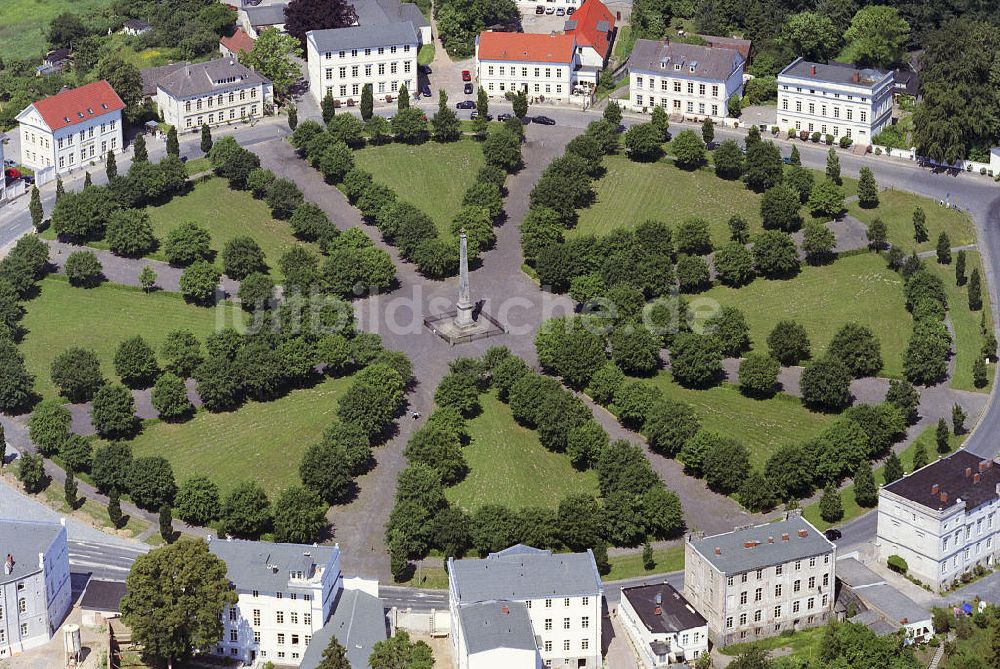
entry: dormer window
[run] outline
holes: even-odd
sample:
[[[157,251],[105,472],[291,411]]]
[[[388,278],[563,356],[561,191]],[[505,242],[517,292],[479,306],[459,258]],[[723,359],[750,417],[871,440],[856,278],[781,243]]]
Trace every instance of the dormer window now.
[[[84,118],[84,114],[82,112],[78,112],[78,117],[80,118]]]
[[[693,73],[695,72],[695,67],[693,64],[689,69],[690,72]]]
[[[108,106],[106,103],[102,103],[101,106],[102,108],[106,110],[110,108]]]
[[[64,117],[64,122],[68,123],[70,122],[70,118],[67,116]]]
[[[681,69],[681,65],[679,63],[674,65],[674,69],[675,71],[679,71]]]
[[[93,109],[92,108],[88,108],[87,111],[89,114],[93,115],[94,113]]]

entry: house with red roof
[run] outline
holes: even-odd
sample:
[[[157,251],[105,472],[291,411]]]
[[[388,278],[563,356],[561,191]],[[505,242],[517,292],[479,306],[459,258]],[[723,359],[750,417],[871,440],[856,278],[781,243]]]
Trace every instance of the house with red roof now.
[[[476,66],[479,85],[485,89],[490,96],[503,96],[508,92],[526,92],[530,97],[545,101],[566,102],[573,91],[577,63],[577,43],[573,34],[542,34],[499,32],[482,32],[476,41]]]
[[[248,53],[254,48],[255,40],[241,27],[237,27],[232,36],[224,37],[220,38],[220,51],[223,56],[237,58],[241,51]]]
[[[577,82],[590,84],[596,87],[601,71],[607,65],[615,35],[615,18],[611,11],[599,0],[584,0],[583,4],[565,23],[564,30],[566,34],[572,34],[576,40],[580,69],[576,74]]]
[[[122,115],[125,105],[107,81],[102,80],[73,89],[69,89],[31,104],[16,117],[19,124],[21,163],[37,172],[60,175],[96,161],[103,161],[109,151],[117,153],[123,149],[123,124]]]

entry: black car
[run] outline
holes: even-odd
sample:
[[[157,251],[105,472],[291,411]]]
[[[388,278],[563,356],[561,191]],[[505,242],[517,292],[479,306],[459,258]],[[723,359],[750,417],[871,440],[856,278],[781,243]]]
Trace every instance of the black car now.
[[[497,116],[497,120],[500,122],[504,122],[512,118],[512,114],[508,113],[502,113]]]
[[[545,12],[545,7],[541,5],[537,5],[535,10],[535,14],[539,15],[543,15]]]
[[[531,121],[537,124],[550,125],[548,126],[556,125],[556,121],[548,116],[535,116]]]
[[[825,531],[824,534],[828,540],[833,541],[838,540],[842,538],[842,532],[837,529],[832,528]]]
[[[475,109],[476,105],[476,102],[471,100],[465,100],[456,104],[456,109]]]
[[[477,119],[479,115],[478,110],[474,110],[471,114],[470,118],[473,119]],[[488,121],[492,121],[494,117],[490,114],[486,114],[486,120]]]
[[[464,88],[464,93],[468,95],[470,95],[474,93],[474,87],[472,83],[465,83]]]

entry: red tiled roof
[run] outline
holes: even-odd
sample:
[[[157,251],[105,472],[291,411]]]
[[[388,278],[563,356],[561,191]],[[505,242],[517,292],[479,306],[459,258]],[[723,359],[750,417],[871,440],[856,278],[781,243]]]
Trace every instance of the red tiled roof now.
[[[557,35],[499,32],[484,32],[480,34],[478,56],[479,60],[490,60],[532,62],[572,63],[575,46],[575,40],[572,34]]]
[[[231,52],[235,54],[241,51],[249,52],[254,48],[255,41],[239,26],[231,37],[222,37],[219,42]]]
[[[101,80],[37,101],[33,105],[48,126],[53,131],[81,123],[108,113],[124,109],[125,105],[107,81]]]
[[[577,28],[572,31],[576,36],[578,46],[591,46],[603,57],[607,56],[610,43],[609,37],[614,29],[615,21],[614,16],[600,0],[585,0],[582,6],[570,17],[569,21],[575,21]],[[607,24],[606,30],[599,30],[597,25],[603,22]]]

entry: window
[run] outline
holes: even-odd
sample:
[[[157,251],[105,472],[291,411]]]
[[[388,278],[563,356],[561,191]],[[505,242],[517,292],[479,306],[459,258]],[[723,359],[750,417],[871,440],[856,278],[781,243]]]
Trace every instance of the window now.
[[[307,625],[311,625],[311,613],[304,613],[303,616],[303,624]]]
[[[744,605],[746,604],[748,599],[748,595],[747,591],[743,591],[740,595],[740,605]]]
[[[22,637],[26,637],[28,633],[28,627],[27,623],[22,623],[20,626],[20,633]]]
[[[311,595],[307,594],[304,594],[303,597],[303,601],[311,601]]]
[[[833,110],[833,117],[835,118],[839,118],[840,116],[840,108],[838,107],[834,107]]]
[[[636,85],[641,88],[643,84],[643,79],[641,76],[637,76],[636,79]]]
[[[704,84],[699,84],[699,95],[704,96],[706,92],[706,85]]]
[[[693,102],[689,101],[688,100],[686,107],[687,112],[689,113],[693,113]]]
[[[741,583],[746,583],[748,579],[748,574],[744,573],[745,574],[741,574]]]
[[[687,89],[686,89],[688,94],[693,94],[694,92],[694,86],[693,82],[688,82],[687,85]]]
[[[283,595],[283,593],[281,592],[277,592],[276,595],[276,599],[282,599]]]
[[[781,575],[783,571],[783,565],[780,564],[775,567],[775,574],[777,575]]]
[[[544,648],[545,652],[551,652],[552,650],[552,642],[548,640],[544,642]]]
[[[758,610],[754,612],[754,619],[753,617],[754,622],[760,622],[762,617],[762,610]]]
[[[26,612],[26,599],[24,598],[19,598],[18,603],[18,608],[19,612],[23,613]]]
[[[779,605],[774,607],[774,617],[778,619],[781,615],[781,606]]]
[[[236,621],[237,619],[237,609],[233,606],[229,607],[229,620],[232,621]]]
[[[712,88],[712,96],[714,97],[718,97],[719,93],[719,89],[718,85],[713,85]]]
[[[339,93],[341,97],[343,97],[347,95],[347,86],[342,84],[339,88],[340,93]]]
[[[733,616],[732,618],[731,616],[726,618],[726,628],[728,629],[733,627]]]
[[[568,598],[564,598],[564,606],[566,607],[570,606],[570,599]]]
[[[304,638],[304,645],[308,646],[310,643],[312,638],[311,635],[305,635]]]
[[[570,640],[566,639],[568,640],[564,640],[563,645],[563,650],[565,651],[569,651],[570,649]]]
[[[815,577],[809,577],[808,582],[808,588],[812,590],[815,586]]]
[[[531,609],[531,604],[532,604],[531,600],[528,600],[525,602],[526,608]]]
[[[588,606],[589,604],[589,597],[582,597],[582,601],[581,602],[583,606]]]
[[[827,606],[828,600],[828,595],[824,594],[822,597],[822,606]]]
[[[777,584],[776,586],[775,584],[775,597],[779,597],[781,596],[782,588],[781,584]]]
[[[801,587],[801,581],[797,579],[793,583],[793,592],[797,593],[798,592],[800,591]]]
[[[801,113],[802,111],[802,104],[800,100],[796,100],[795,105],[795,111]]]
[[[681,83],[678,81],[674,81],[673,86],[673,88],[674,92],[679,93],[681,92]]]
[[[822,583],[824,587],[828,586],[829,584],[829,574],[824,574],[823,576]]]
[[[547,632],[548,631],[552,630],[552,619],[547,617],[544,621],[544,628]]]
[[[747,614],[745,613],[741,613],[743,614],[740,614],[739,622],[740,626],[745,626],[747,623]]]
[[[783,99],[782,102],[782,109],[787,111],[788,109],[788,101],[787,99]]]
[[[846,112],[846,117],[848,121],[854,120],[853,119],[853,110],[851,109],[847,109]]]
[[[238,631],[235,629],[231,629],[230,632],[230,641],[233,642],[237,642],[238,640]]]
[[[589,629],[589,617],[585,616],[581,618],[581,625],[582,629]]]
[[[861,111],[860,114],[860,121],[862,122],[866,122],[867,120],[867,112],[865,111]]]
[[[291,644],[293,645],[297,645],[299,644],[299,640],[300,638],[298,634],[292,634],[291,637]]]
[[[816,557],[811,557],[809,561],[809,567],[811,568],[816,566]]]
[[[800,609],[800,602],[796,601],[794,601],[792,607],[792,612],[794,613],[798,613]]]
[[[285,641],[285,635],[282,633],[278,633],[277,636],[277,643],[280,645],[284,645]]]
[[[290,615],[290,623],[293,624],[298,624],[298,613],[296,612],[291,612]]]
[[[807,609],[811,609],[810,610],[814,608],[815,598],[811,597],[807,599]]]
[[[551,76],[551,69],[549,68],[545,68],[545,76],[546,78],[550,78]]]
[[[729,586],[733,586],[734,584],[734,577],[731,576],[727,578],[727,585]]]
[[[283,624],[284,622],[284,613],[285,612],[280,611],[276,612],[276,620],[277,624]]]
[[[761,601],[762,597],[762,588],[756,588],[755,590],[754,601],[757,602]]]
[[[581,642],[581,650],[588,650],[589,648],[589,639],[582,639]]]
[[[570,629],[570,618],[566,617],[564,620],[563,625],[563,629]]]

